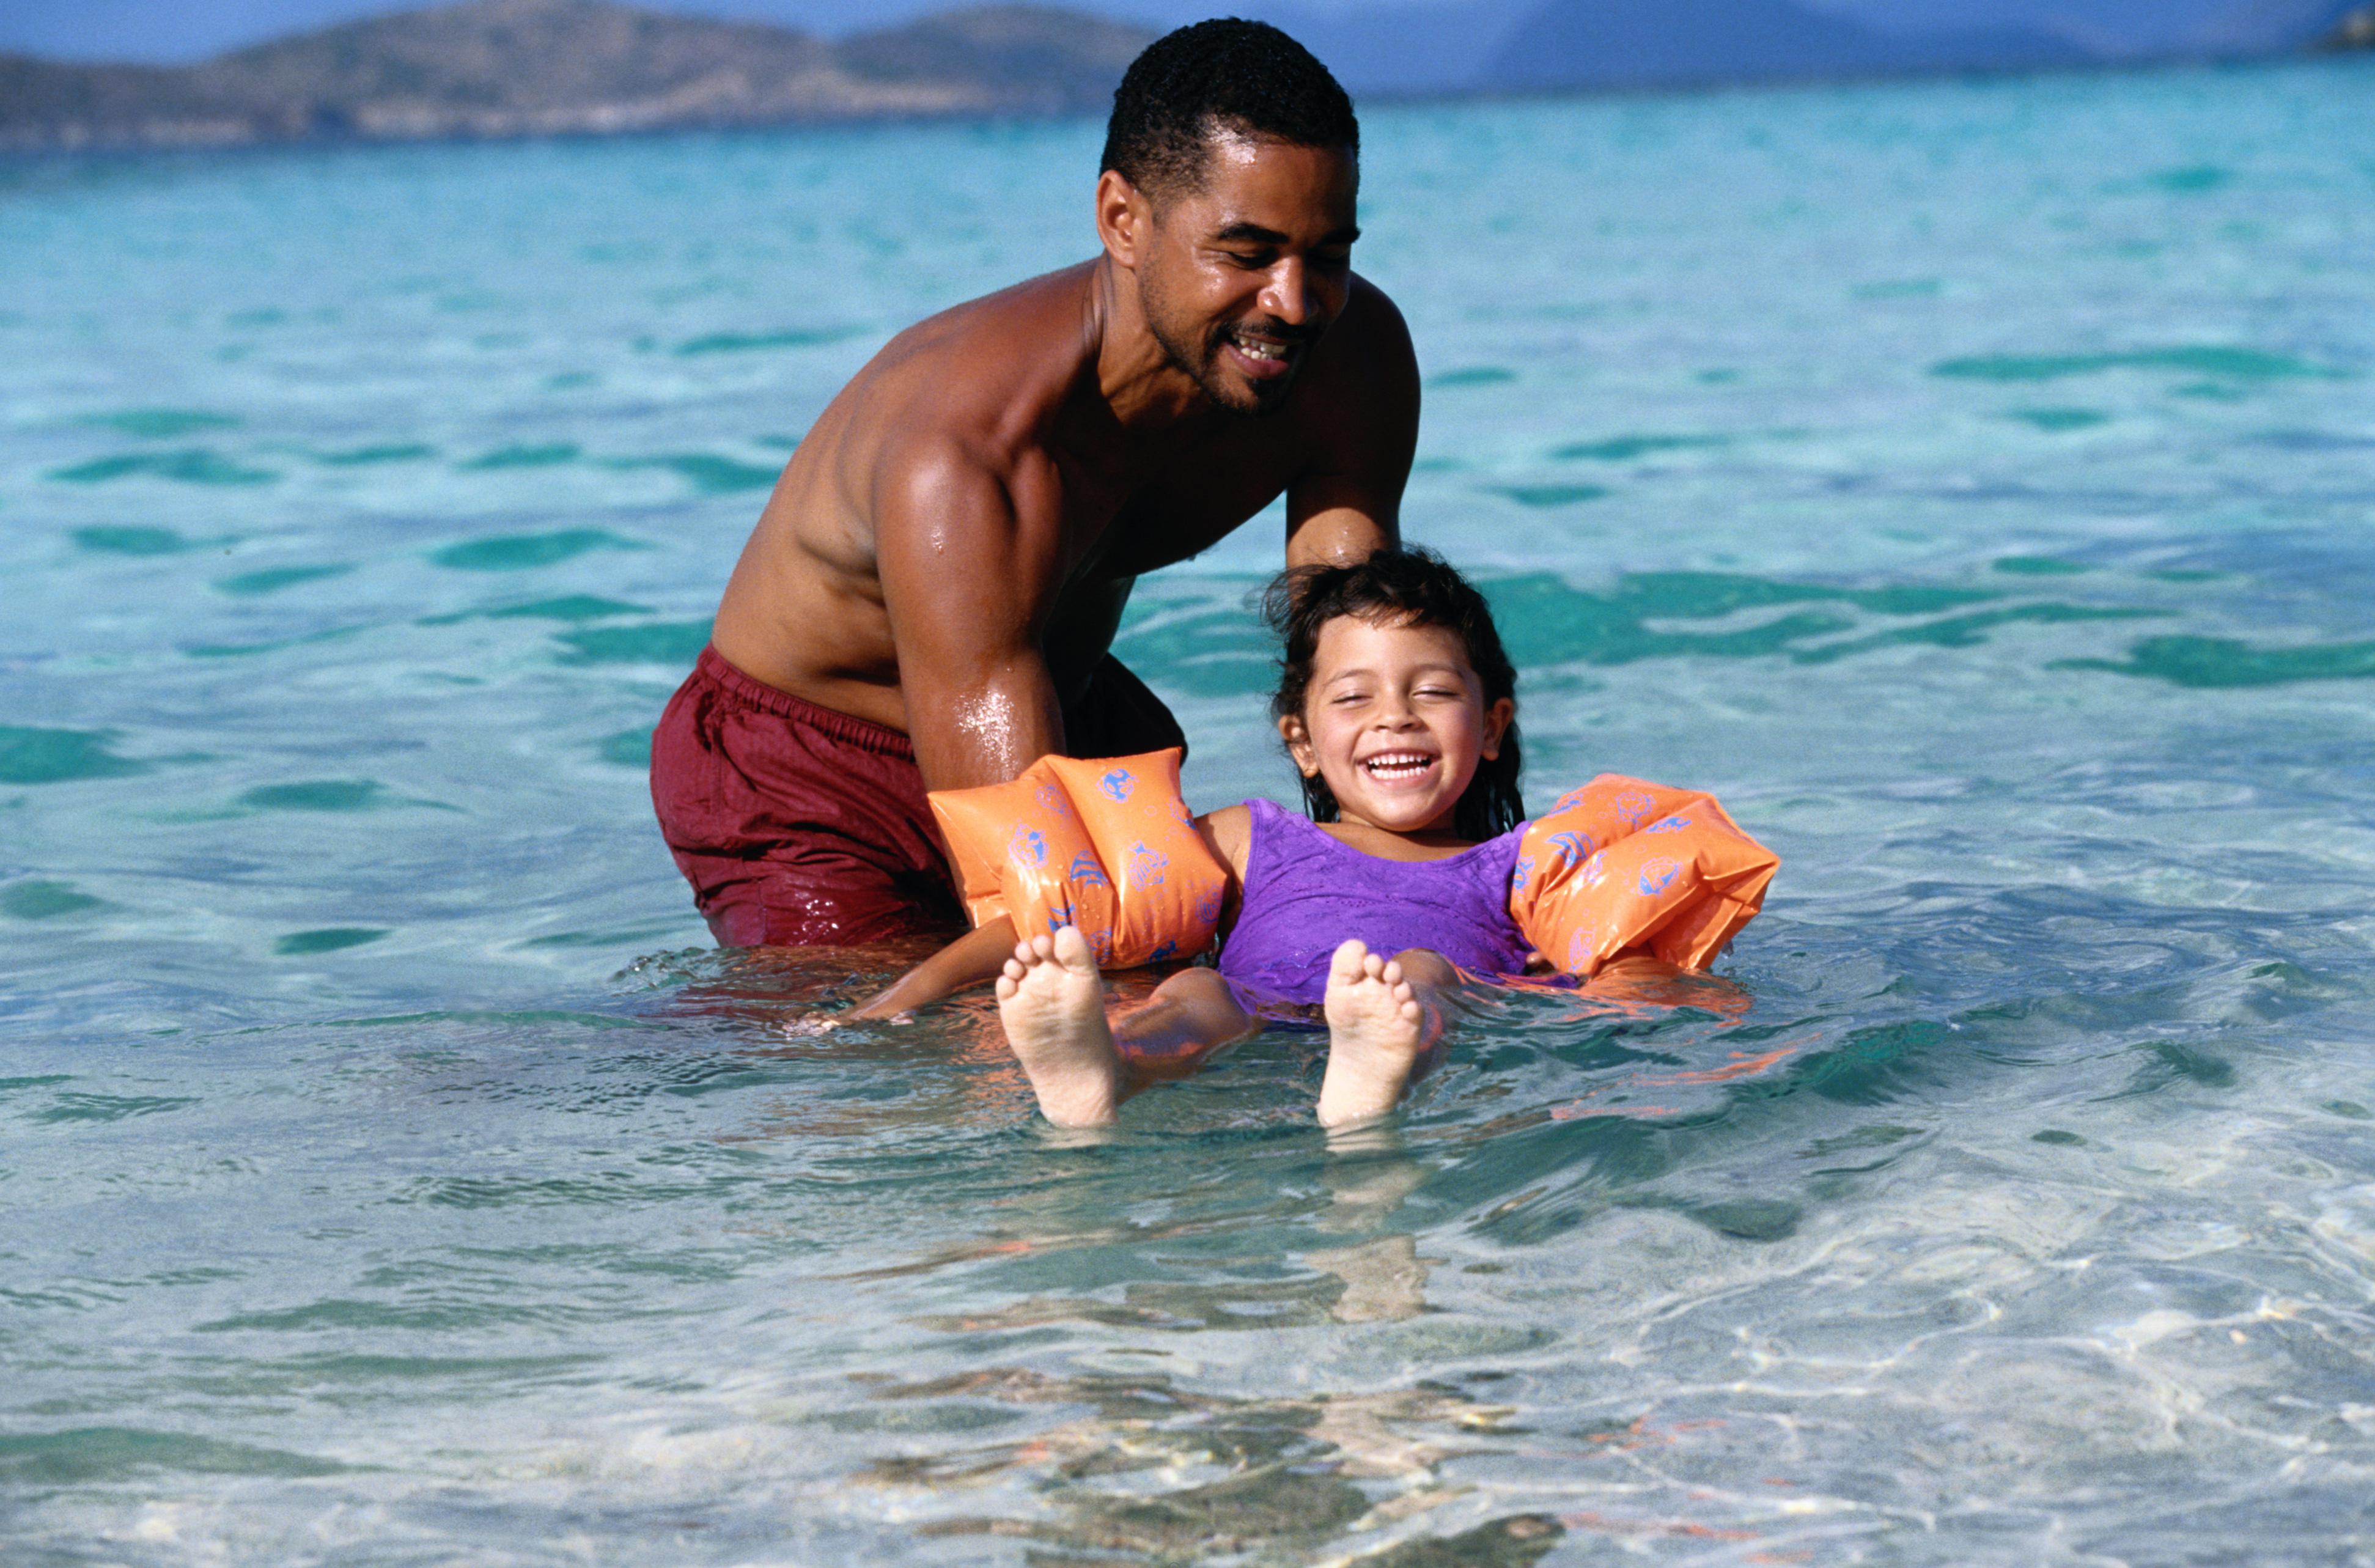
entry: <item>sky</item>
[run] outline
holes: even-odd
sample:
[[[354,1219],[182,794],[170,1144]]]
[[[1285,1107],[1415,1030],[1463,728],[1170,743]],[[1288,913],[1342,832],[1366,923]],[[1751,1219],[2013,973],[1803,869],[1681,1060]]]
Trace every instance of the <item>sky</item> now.
[[[413,8],[423,0],[0,0],[0,51],[66,59],[181,63],[265,40],[383,12]],[[2237,7],[2279,9],[2316,4],[2316,0],[1800,0],[1871,23],[1912,28],[2011,22],[2050,26],[2108,42],[2158,34],[2173,36]],[[1410,18],[1466,9],[1500,18],[1522,8],[1521,0],[1055,0],[1080,8],[1164,29],[1214,14],[1251,14],[1293,26],[1296,17]],[[961,4],[964,0],[636,0],[647,7],[762,19],[830,36],[894,23]]]

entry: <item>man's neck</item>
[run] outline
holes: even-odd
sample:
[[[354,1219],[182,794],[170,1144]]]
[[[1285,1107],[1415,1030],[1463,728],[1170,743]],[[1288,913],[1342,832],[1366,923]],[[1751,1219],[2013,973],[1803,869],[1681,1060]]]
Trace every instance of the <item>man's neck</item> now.
[[[1194,379],[1176,367],[1149,325],[1140,308],[1133,277],[1103,255],[1093,268],[1084,303],[1084,331],[1095,359],[1099,393],[1116,421],[1127,434],[1143,438],[1158,437],[1211,414],[1215,406]]]

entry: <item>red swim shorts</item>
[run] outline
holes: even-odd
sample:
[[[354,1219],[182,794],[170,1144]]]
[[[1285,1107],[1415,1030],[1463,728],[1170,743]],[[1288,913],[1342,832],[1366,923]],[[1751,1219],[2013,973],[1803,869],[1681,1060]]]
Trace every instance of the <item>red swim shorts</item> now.
[[[966,925],[906,736],[765,686],[706,648],[665,711],[653,737],[651,786],[661,830],[717,942],[730,947],[853,945],[916,933],[956,934]]]
[[[847,946],[918,933],[952,936],[966,925],[907,736],[768,687],[706,648],[668,704],[653,737],[651,786],[661,830],[715,938],[725,946]],[[1077,756],[1121,756],[1187,744],[1163,701],[1109,654],[1092,668],[1063,711],[1068,743]]]

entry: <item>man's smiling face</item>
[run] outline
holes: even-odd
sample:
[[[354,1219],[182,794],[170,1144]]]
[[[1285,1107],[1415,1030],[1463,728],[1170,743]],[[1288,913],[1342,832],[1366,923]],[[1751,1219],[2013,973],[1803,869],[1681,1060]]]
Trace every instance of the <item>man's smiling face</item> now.
[[[1310,350],[1345,306],[1350,283],[1358,178],[1357,161],[1348,148],[1322,148],[1217,129],[1208,139],[1201,177],[1193,186],[1155,195],[1151,242],[1136,270],[1142,314],[1170,360],[1223,408],[1250,416],[1279,405]]]

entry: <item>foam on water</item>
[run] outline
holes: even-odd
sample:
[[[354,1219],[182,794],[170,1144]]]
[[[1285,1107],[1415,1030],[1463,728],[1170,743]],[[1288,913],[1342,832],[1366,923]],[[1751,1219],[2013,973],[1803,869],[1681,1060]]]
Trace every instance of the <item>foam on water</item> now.
[[[2363,64],[2302,69],[1384,111],[1370,115],[1361,263],[1412,318],[1429,386],[1408,528],[1487,577],[1518,660],[1534,793],[1606,768],[1709,787],[1788,860],[1766,914],[1683,1007],[1485,996],[1395,1126],[1330,1142],[1311,1125],[1316,1043],[1269,1036],[1087,1140],[1042,1128],[978,998],[900,1027],[817,1028],[909,958],[713,951],[647,817],[648,738],[783,454],[882,338],[920,313],[1084,253],[1096,127],[949,128],[18,163],[0,171],[0,1553],[13,1562],[2366,1562],[2375,1449],[2375,984],[2370,984],[2375,213]],[[1294,793],[1259,714],[1270,654],[1245,602],[1278,558],[1274,517],[1140,590],[1121,649],[1188,723],[1198,804]]]

